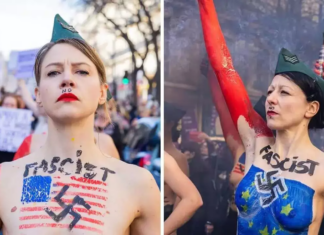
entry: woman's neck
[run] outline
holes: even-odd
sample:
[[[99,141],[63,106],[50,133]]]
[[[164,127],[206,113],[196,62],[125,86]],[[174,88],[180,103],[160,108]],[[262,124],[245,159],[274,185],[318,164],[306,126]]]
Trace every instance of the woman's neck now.
[[[310,139],[308,129],[308,125],[303,124],[299,126],[294,128],[288,129],[290,130],[277,131],[276,135],[275,144],[275,152],[284,157],[289,157],[293,155],[297,155],[307,147],[312,147],[313,145]]]
[[[48,118],[48,130],[47,139],[41,150],[42,154],[44,154],[44,158],[51,158],[57,156],[64,159],[67,158],[72,158],[70,159],[93,157],[101,153],[97,146],[96,146],[94,134],[94,120],[92,115],[78,122],[68,123],[55,123],[52,119]]]

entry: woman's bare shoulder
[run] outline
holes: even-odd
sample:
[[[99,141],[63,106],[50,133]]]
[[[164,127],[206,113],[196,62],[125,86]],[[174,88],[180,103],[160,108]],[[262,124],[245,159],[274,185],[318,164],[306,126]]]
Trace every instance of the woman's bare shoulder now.
[[[27,164],[34,162],[37,158],[36,154],[34,153],[32,153],[16,160],[9,162],[5,162],[1,164],[2,169],[10,167],[21,166],[25,166]]]
[[[122,179],[126,182],[130,184],[129,186],[136,186],[145,184],[150,182],[153,181],[155,182],[152,174],[146,169],[142,167],[136,166],[138,165],[129,164],[114,158],[111,158],[110,160],[112,168],[113,166],[115,171],[116,169],[116,174],[119,174]]]
[[[98,139],[101,143],[102,141],[106,143],[108,142],[109,143],[113,143],[113,139],[108,134],[95,132],[95,138],[98,142]]]

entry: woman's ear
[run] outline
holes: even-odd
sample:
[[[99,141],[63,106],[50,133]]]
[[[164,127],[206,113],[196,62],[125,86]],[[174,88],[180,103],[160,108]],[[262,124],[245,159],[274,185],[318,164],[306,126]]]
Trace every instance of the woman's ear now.
[[[99,100],[99,104],[101,105],[105,103],[107,98],[107,91],[109,87],[107,83],[105,83],[101,85],[100,89],[100,93],[101,95]]]
[[[311,118],[315,116],[319,110],[320,106],[319,102],[317,101],[313,101],[309,103],[305,115],[306,118]]]
[[[35,89],[35,92],[36,102],[39,107],[42,107],[43,106],[41,101],[39,89],[37,86]]]

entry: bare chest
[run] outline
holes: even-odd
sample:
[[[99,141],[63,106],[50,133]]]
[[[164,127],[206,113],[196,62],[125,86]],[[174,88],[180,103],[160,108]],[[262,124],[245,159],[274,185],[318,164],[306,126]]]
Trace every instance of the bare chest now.
[[[52,166],[48,164],[46,169],[44,162],[40,161],[35,164],[34,163],[26,164],[24,168],[13,169],[11,174],[7,173],[6,182],[1,184],[1,194],[0,207],[1,219],[8,234],[118,234],[128,234],[130,225],[134,219],[136,207],[129,199],[129,192],[120,185],[119,173],[104,166],[87,165],[71,167],[61,168],[61,162]],[[104,168],[109,170],[103,170],[99,168]]]
[[[307,154],[303,153],[293,155],[289,156],[282,156],[274,150],[274,148],[269,144],[264,144],[255,149],[255,160],[253,164],[260,167],[266,171],[277,171],[281,176],[299,180],[305,183],[313,181],[320,173],[320,169],[322,164],[318,159],[317,161],[317,156],[312,156],[311,157],[312,153]]]

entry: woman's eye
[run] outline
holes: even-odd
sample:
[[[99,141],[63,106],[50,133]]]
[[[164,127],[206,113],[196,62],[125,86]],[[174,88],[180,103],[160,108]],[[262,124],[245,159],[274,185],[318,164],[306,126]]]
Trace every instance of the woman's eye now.
[[[51,71],[53,72],[49,72],[47,75],[47,76],[52,77],[57,75],[60,73],[57,71]]]
[[[80,70],[76,72],[79,74],[84,75],[89,75],[89,72],[81,70]]]
[[[281,91],[282,94],[289,95],[289,93],[285,91]]]
[[[267,95],[270,95],[272,92],[270,89],[267,93]]]

